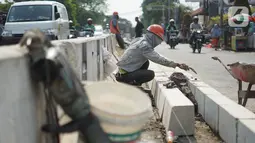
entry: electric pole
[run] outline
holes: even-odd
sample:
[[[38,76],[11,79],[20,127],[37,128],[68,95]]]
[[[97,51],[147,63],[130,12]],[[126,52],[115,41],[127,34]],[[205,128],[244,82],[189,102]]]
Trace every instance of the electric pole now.
[[[223,28],[223,0],[219,0],[220,4],[220,8],[219,6],[220,10],[220,27]]]
[[[168,0],[168,21],[171,17],[171,11],[170,7],[171,3],[171,0]]]
[[[165,7],[166,6],[162,5],[162,21],[165,25]]]

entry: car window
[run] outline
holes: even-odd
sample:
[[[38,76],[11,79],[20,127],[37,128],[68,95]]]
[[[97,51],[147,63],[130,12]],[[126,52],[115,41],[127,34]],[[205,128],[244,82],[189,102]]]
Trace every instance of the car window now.
[[[15,6],[11,7],[10,11],[8,15],[7,22],[19,22],[36,21],[45,21],[52,20],[52,6],[50,5],[25,5],[21,6]]]

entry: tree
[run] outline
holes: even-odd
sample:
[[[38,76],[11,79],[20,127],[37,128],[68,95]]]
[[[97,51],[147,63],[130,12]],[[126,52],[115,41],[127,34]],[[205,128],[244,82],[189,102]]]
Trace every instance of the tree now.
[[[165,11],[164,15],[168,17],[169,18],[175,17],[174,16],[174,9],[177,8],[179,9],[179,16],[181,22],[185,14],[190,12],[192,10],[191,8],[179,3],[180,2],[175,2],[175,4],[172,0],[171,2],[168,6],[168,0],[160,0],[162,1],[154,0],[144,0],[141,6],[143,11],[143,19],[142,19],[145,26],[148,26],[153,23],[159,23],[163,22],[162,19],[162,10],[156,10],[150,11],[148,8],[148,7],[158,5],[163,5],[170,9],[170,11],[171,15],[168,16],[168,9],[165,9]],[[169,19],[165,19],[167,23]]]
[[[191,15],[187,13],[187,15],[186,13],[183,17],[183,19],[182,23],[187,26],[188,26],[192,23],[192,19]]]
[[[0,6],[0,11],[4,12],[8,12],[9,9],[13,3],[14,2],[9,2],[6,0],[5,1],[5,3],[1,3]]]

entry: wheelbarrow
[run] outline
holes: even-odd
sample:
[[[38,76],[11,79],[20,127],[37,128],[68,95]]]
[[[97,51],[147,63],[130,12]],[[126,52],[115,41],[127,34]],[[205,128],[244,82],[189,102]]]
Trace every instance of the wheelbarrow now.
[[[255,98],[255,93],[254,89],[253,92],[251,89],[253,84],[254,86],[255,82],[255,64],[250,64],[238,62],[226,65],[217,57],[212,57],[213,60],[216,60],[220,62],[224,67],[231,75],[234,78],[238,81],[238,104],[239,104],[245,107],[248,99],[251,98]],[[248,83],[248,87],[247,90],[243,90],[242,85],[243,81],[244,82]],[[229,66],[230,68],[226,67]]]

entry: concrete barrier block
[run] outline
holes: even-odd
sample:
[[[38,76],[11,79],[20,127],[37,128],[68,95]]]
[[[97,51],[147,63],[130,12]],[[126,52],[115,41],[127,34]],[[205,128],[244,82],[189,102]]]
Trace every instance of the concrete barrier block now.
[[[238,121],[244,119],[255,119],[255,114],[240,105],[236,104],[232,104],[234,105],[220,105],[219,108],[219,133],[221,137],[225,142],[230,143],[238,143],[237,141],[238,135],[237,137],[238,129]]]
[[[205,94],[204,111],[204,118],[205,120],[212,129],[217,133],[219,132],[219,106],[222,105],[231,105],[236,104],[235,102],[223,95],[214,89],[212,88],[208,88],[204,87],[202,92]]]
[[[165,101],[166,98],[164,94],[162,94],[162,90],[166,89],[163,85],[162,83],[158,83],[158,86],[155,100],[157,107],[158,108],[160,117],[162,118],[164,109]]]
[[[167,79],[167,76],[165,72],[153,72],[155,73],[155,77],[166,77]]]
[[[160,69],[158,64],[151,61],[150,62],[149,69],[161,71],[161,69]]]
[[[177,89],[176,88],[174,89],[163,89],[161,90],[161,94],[165,95],[166,98],[164,106],[163,118],[162,121],[167,131],[171,131],[170,130],[174,132],[176,136],[185,135],[193,135],[194,133],[194,106],[192,102],[184,95]]]
[[[205,94],[200,90],[203,90],[204,87],[196,87],[195,92],[195,94],[194,95],[198,105],[198,111],[204,118],[205,114]]]
[[[155,77],[152,83],[151,93],[154,95],[155,101],[156,99],[157,93],[156,95],[157,92],[157,88],[158,90],[157,86],[158,88],[157,83],[164,83],[168,81],[169,80],[165,77]]]
[[[188,85],[191,90],[194,96],[196,93],[197,86],[198,87],[209,87],[209,85],[208,85],[203,82],[199,80],[189,80],[188,83]]]
[[[153,81],[153,80],[149,81],[147,84],[149,89],[152,89]]]
[[[246,120],[239,120],[238,123],[238,143],[251,143],[255,142],[255,120],[248,120],[244,119]]]

